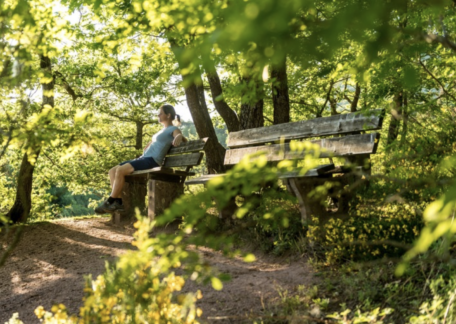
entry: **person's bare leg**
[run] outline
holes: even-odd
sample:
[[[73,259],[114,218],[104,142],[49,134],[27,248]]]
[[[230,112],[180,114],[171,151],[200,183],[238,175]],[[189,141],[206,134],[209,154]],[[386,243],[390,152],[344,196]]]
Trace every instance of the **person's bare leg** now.
[[[115,166],[109,170],[109,176],[111,189],[112,189],[114,184],[116,171],[119,166],[120,165],[117,165]]]
[[[134,172],[134,168],[131,164],[127,163],[117,168],[116,171],[113,185],[111,195],[112,198],[121,198],[121,194],[123,186],[125,182],[125,176]]]

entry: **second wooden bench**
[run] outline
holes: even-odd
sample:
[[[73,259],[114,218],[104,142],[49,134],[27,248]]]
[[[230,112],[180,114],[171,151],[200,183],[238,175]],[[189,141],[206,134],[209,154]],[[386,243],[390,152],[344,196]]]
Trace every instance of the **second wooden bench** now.
[[[229,134],[228,144],[229,148],[226,152],[224,163],[228,168],[240,162],[244,156],[259,152],[265,152],[268,162],[278,162],[284,160],[298,160],[304,158],[306,152],[296,152],[290,149],[289,143],[277,144],[283,141],[288,142],[292,140],[307,140],[321,148],[319,158],[331,158],[342,157],[345,162],[337,166],[333,163],[322,164],[303,175],[299,175],[299,168],[293,172],[278,175],[297,197],[300,205],[302,220],[307,221],[311,215],[319,216],[322,220],[329,217],[346,214],[351,197],[350,193],[340,190],[340,194],[332,199],[338,207],[336,211],[329,211],[319,200],[309,197],[309,193],[318,186],[328,181],[337,182],[340,188],[360,180],[360,173],[353,172],[357,170],[369,175],[371,171],[370,155],[376,153],[380,136],[378,132],[366,133],[370,131],[381,129],[385,110],[379,109],[363,112],[343,114],[307,120],[233,132]],[[185,181],[186,185],[204,184],[215,177],[219,177],[224,175],[206,175]]]

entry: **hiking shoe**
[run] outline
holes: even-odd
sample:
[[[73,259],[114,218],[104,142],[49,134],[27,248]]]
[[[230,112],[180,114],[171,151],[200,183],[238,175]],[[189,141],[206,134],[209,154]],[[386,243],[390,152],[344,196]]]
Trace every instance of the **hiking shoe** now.
[[[98,214],[114,213],[116,211],[124,211],[123,207],[124,206],[117,201],[112,202],[114,203],[108,203],[110,202],[106,201],[96,208],[95,209],[95,213]]]
[[[107,201],[103,202],[102,204],[95,208],[95,210],[94,210],[96,214],[103,214],[110,213],[107,210],[108,205],[109,207],[109,202]]]

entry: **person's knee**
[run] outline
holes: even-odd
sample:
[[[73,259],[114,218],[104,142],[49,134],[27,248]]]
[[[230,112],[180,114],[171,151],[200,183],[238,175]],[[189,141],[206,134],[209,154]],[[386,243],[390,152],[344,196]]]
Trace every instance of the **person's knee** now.
[[[109,175],[115,175],[118,168],[118,166],[116,166],[112,168],[109,170]]]
[[[126,164],[121,166],[117,169],[116,174],[118,176],[124,176],[130,174],[134,171],[134,169],[130,164]]]

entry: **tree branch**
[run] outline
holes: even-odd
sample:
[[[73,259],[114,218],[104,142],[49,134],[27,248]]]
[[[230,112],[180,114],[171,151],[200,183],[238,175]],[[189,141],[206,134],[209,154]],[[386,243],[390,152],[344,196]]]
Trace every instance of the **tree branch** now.
[[[58,71],[55,71],[54,73],[54,77],[59,77],[63,84],[63,86],[68,93],[72,97],[73,101],[76,101],[77,98],[81,98],[84,96],[81,94],[76,94],[76,93],[69,84],[63,74]]]
[[[317,113],[317,117],[321,117],[325,107],[330,99],[330,96],[332,88],[334,84],[334,81],[332,80],[331,79],[330,84],[326,95],[326,99],[320,110]]]
[[[360,97],[361,89],[358,82],[357,84],[356,82],[355,94],[352,102],[351,103],[350,111],[352,112],[356,112],[357,111],[357,107],[358,103]]]
[[[274,124],[274,123],[271,119],[266,116],[263,116],[263,118],[272,124]]]
[[[439,84],[444,92],[451,98],[456,101],[456,98],[447,91],[444,86],[432,73],[423,63],[420,57],[419,62],[420,64],[429,75]]]
[[[431,34],[423,33],[424,34],[420,34],[419,38],[420,38],[431,44],[440,44],[447,48],[448,48],[456,52],[456,43],[450,41],[448,37],[440,36],[435,34]]]

